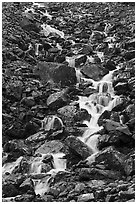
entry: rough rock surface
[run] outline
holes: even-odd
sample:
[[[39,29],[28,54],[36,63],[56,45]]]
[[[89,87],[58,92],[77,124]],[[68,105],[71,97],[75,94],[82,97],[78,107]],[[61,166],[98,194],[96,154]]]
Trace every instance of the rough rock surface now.
[[[135,202],[135,2],[36,2],[2,2],[2,9],[2,198],[2,202],[127,202]],[[95,153],[90,150],[94,146]]]

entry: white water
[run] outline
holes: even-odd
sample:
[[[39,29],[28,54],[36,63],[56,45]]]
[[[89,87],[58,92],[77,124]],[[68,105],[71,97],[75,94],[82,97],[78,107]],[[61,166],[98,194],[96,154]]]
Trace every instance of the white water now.
[[[2,168],[2,172],[4,175],[7,171],[10,175],[11,174],[15,171],[14,170],[18,168],[20,164],[23,159],[22,155],[21,157],[18,158],[15,162],[5,163]]]
[[[119,67],[115,70],[111,71],[99,81],[94,81],[93,79],[89,79],[83,78],[83,80],[87,82],[92,84],[92,88],[96,89],[97,93],[92,94],[88,97],[79,96],[79,105],[80,109],[85,109],[91,116],[91,117],[90,121],[84,121],[83,123],[87,125],[87,128],[82,137],[79,137],[79,139],[89,146],[93,151],[93,157],[91,154],[90,161],[93,160],[94,160],[96,153],[99,151],[97,147],[99,134],[96,133],[101,130],[103,127],[98,125],[98,120],[99,118],[105,110],[111,111],[114,107],[122,102],[122,99],[114,94],[114,90],[112,84],[113,77],[113,73],[119,69],[121,68]]]
[[[66,167],[66,159],[62,158],[66,155],[65,154],[60,152],[61,153],[52,154],[54,153],[49,154],[53,156],[53,161],[52,161],[54,169],[52,169],[48,172],[46,173],[44,178],[40,179],[33,179],[34,184],[35,188],[35,192],[37,196],[37,194],[44,195],[44,193],[48,191],[50,183],[50,181],[57,173],[61,171],[65,171]],[[47,154],[43,154],[42,157],[38,157],[34,159],[31,165],[30,172],[32,174],[41,174],[42,172],[42,161]]]

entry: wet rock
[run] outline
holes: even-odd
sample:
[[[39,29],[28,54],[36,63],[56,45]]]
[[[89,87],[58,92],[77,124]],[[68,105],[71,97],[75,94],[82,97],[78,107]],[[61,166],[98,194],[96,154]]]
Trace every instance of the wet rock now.
[[[130,60],[134,58],[135,58],[135,50],[130,50],[132,51],[127,51],[122,54],[123,56],[126,60]]]
[[[32,202],[34,199],[35,195],[29,194],[25,194],[21,195],[15,198],[15,202]]]
[[[44,202],[53,202],[53,198],[54,199],[53,195],[45,195],[43,196]]]
[[[77,156],[77,154],[83,159],[85,159],[93,153],[91,149],[80,140],[76,137],[72,136],[70,136],[65,139],[65,143]]]
[[[22,173],[20,172],[25,173],[27,173],[29,170],[29,165],[27,160],[21,156],[22,157],[19,157],[16,161],[7,163],[4,164],[3,169],[3,175],[6,174],[11,174]]]
[[[105,164],[107,168],[112,169],[118,170],[120,171],[124,171],[124,166],[125,156],[121,153],[119,152],[111,146],[105,149],[105,150],[101,152],[96,156],[95,161],[95,162],[99,163],[98,162],[104,161]],[[88,163],[90,162],[89,160]]]
[[[56,198],[60,193],[59,189],[58,189],[54,187],[50,187],[50,188],[47,193],[50,195],[51,195]]]
[[[68,121],[72,122],[75,120],[73,119],[77,111],[77,110],[76,106],[72,105],[68,105],[66,106],[65,106],[57,110],[58,113],[62,119],[65,123],[68,123]]]
[[[2,184],[2,193],[3,197],[13,197],[18,195],[19,194],[19,190],[17,189],[16,185],[8,183],[6,184]]]
[[[62,152],[62,151],[64,148],[63,142],[62,144],[61,142],[57,140],[53,140],[51,141],[47,141],[49,142],[45,141],[45,143],[38,148],[35,153],[45,154],[50,153],[55,153]]]
[[[131,188],[127,191],[121,191],[118,193],[119,197],[125,200],[128,200],[136,198],[135,197],[135,190],[132,188]]]
[[[81,64],[85,64],[86,60],[87,62],[87,57],[88,56],[84,55],[80,57],[75,59],[75,66],[77,67],[81,65]]]
[[[98,147],[100,150],[105,147],[112,145],[116,144],[115,143],[115,139],[114,142],[111,143],[111,136],[106,134],[103,135],[100,135],[98,139],[99,140],[98,143]]]
[[[15,123],[17,124],[14,124],[7,129],[6,131],[6,135],[10,138],[15,139],[23,139],[24,137],[25,129],[21,126],[23,125],[19,123]]]
[[[82,73],[90,78],[92,78],[94,80],[101,80],[102,77],[108,73],[108,70],[104,69],[101,65],[93,64],[91,64],[87,65],[89,64],[85,65],[81,67],[81,71]]]
[[[80,168],[82,169],[77,169],[76,171],[78,174],[79,180],[82,181],[88,181],[94,179],[98,180],[105,179],[107,178],[116,180],[121,178],[121,173],[119,171],[107,170],[105,169],[101,170],[103,169],[91,168]]]
[[[101,115],[98,120],[98,125],[101,126],[103,125],[103,119],[110,119],[111,112],[106,110],[101,114]]]
[[[36,131],[37,133],[40,127],[38,124],[32,121],[29,121],[29,122],[25,124],[25,127],[24,138],[26,138],[31,135],[36,133]]]
[[[17,156],[17,157],[25,155],[31,155],[32,153],[32,149],[25,144],[24,140],[10,140],[12,141],[8,141],[5,145],[4,144],[3,151],[8,153],[12,153],[14,152]]]
[[[23,86],[23,85],[22,81],[15,79],[16,80],[11,81],[13,80],[9,81],[9,82],[6,87],[6,94],[12,97],[13,96],[16,100],[20,100],[22,96]]]
[[[34,188],[33,181],[29,178],[28,178],[24,181],[23,182],[19,187],[22,193],[26,193],[28,190],[32,192],[33,194],[34,192]]]
[[[43,133],[43,131],[41,131],[37,132],[37,133],[30,136],[26,139],[26,143],[28,144],[37,143],[41,141],[48,139],[47,138],[48,133]]]
[[[35,101],[34,97],[24,97],[21,101],[21,103],[29,107],[35,106]]]
[[[129,92],[129,87],[128,83],[124,83],[120,82],[114,86],[114,90],[115,90],[117,95],[121,95],[121,94],[125,95],[127,92],[128,90]]]
[[[120,114],[116,112],[112,112],[111,110],[111,113],[110,120],[117,121],[115,122],[120,122]],[[124,122],[123,121],[123,123],[124,123]]]
[[[116,66],[114,61],[110,60],[109,60],[105,63],[104,67],[108,70],[111,71],[116,69]]]
[[[62,121],[59,117],[52,115],[50,115],[46,117],[41,121],[42,123],[42,127],[40,127],[46,131],[51,131],[49,130],[55,131],[59,131],[60,129],[63,133],[63,128],[64,126]]]
[[[70,86],[71,85],[76,84],[76,81],[77,82],[75,69],[64,64],[62,64],[46,62],[42,63],[38,63],[37,67],[34,72],[36,74],[40,76],[43,82],[47,82],[47,81],[51,80],[56,83],[61,85],[62,87],[66,86]]]
[[[106,202],[112,202],[116,201],[117,197],[117,194],[113,195],[107,195],[105,201]]]
[[[83,194],[79,196],[78,197],[77,203],[78,202],[87,202],[94,201],[94,194],[92,193],[86,193],[88,194]]]
[[[134,38],[130,40],[125,43],[125,49],[134,48],[135,48],[135,38]]]
[[[47,106],[52,109],[57,110],[57,109],[62,107],[62,106],[66,105],[67,101],[67,97],[66,90],[62,90],[62,91],[51,94],[47,99]]]
[[[104,201],[105,196],[105,192],[102,190],[96,190],[94,194],[95,198],[95,200]]]
[[[130,157],[126,159],[124,165],[124,170],[127,176],[132,175],[136,174],[135,173],[135,163],[133,158],[131,157]]]
[[[103,120],[105,121],[105,125],[103,125],[105,129],[109,132],[114,130],[115,131],[116,130],[125,134],[129,136],[131,135],[131,133],[128,128],[128,126],[124,125],[122,125],[118,122],[113,121],[108,119]]]
[[[83,54],[90,55],[93,51],[93,49],[90,45],[84,44],[82,48],[83,49],[79,51],[79,54]]]
[[[84,183],[80,183],[76,184],[76,185],[74,190],[79,193],[81,193],[86,187]]]
[[[63,121],[66,125],[67,126],[71,126],[73,123],[73,126],[75,122],[80,122],[82,125],[82,123],[84,120],[88,120],[90,119],[90,115],[88,114],[86,110],[80,110],[76,107],[78,106],[72,105],[68,105],[66,106],[65,106],[57,110],[58,114],[59,114]]]
[[[30,31],[34,31],[38,33],[40,30],[35,23],[33,23],[28,19],[24,17],[20,23],[20,26],[25,30],[29,32]]]

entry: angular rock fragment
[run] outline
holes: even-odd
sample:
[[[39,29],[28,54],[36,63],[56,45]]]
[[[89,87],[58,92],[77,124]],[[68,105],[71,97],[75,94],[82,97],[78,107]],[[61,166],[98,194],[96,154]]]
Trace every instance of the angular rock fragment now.
[[[65,140],[65,143],[70,149],[71,150],[76,154],[78,155],[83,159],[85,159],[92,154],[93,154],[92,150],[85,144],[80,140],[76,137],[72,136],[68,136]]]

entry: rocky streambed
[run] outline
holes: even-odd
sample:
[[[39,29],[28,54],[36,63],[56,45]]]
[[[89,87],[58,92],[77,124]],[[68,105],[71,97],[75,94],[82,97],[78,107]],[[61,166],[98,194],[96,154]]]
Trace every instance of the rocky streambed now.
[[[2,38],[2,122],[2,191],[3,202],[110,202],[135,202],[135,6],[134,2],[47,2],[42,3],[22,2],[2,2],[2,19],[3,23]]]

